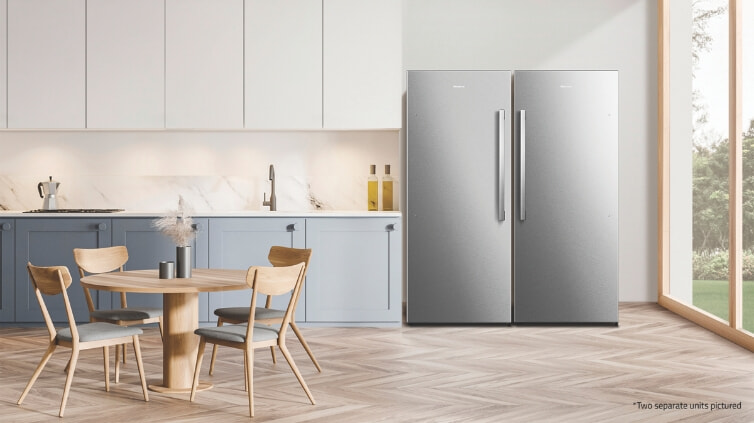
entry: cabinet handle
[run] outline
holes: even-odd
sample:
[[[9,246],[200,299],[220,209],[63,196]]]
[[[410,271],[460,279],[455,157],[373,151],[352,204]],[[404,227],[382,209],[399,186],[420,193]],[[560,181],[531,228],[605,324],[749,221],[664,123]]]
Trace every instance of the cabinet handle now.
[[[386,226],[386,230],[389,231],[394,231],[398,229],[398,224],[396,223],[392,223],[394,224],[389,224]]]
[[[297,231],[298,229],[298,223],[291,223],[293,224],[288,224],[286,228],[289,232]]]
[[[6,231],[10,230],[12,227],[10,223],[4,223],[0,226],[1,230]]]
[[[192,227],[194,230],[195,231],[199,231],[203,230],[203,225],[200,223],[194,223],[192,226]]]
[[[100,231],[104,231],[107,230],[107,224],[105,223],[100,223],[97,225],[97,229]]]

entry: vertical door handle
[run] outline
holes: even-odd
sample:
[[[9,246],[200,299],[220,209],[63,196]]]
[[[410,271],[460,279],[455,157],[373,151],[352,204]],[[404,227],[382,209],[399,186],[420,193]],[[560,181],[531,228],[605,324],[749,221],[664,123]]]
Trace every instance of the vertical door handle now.
[[[499,110],[498,114],[498,177],[498,221],[505,221],[505,110]]]
[[[526,184],[526,110],[520,110],[520,123],[519,127],[520,135],[520,188],[519,192],[520,196],[520,220],[523,221],[526,219],[526,206],[525,202],[526,198],[526,190],[525,192]]]

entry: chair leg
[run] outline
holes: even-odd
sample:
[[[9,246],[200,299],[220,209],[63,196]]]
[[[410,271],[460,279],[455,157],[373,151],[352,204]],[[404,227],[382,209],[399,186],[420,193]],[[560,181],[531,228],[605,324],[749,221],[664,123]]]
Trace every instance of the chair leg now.
[[[277,363],[276,359],[275,348],[274,346],[270,346],[270,348],[272,359],[273,364],[275,364]]]
[[[253,354],[253,348],[246,347],[248,348],[245,351],[244,360],[245,366],[246,380],[246,384],[248,387],[249,407],[250,417],[254,417],[254,410],[253,387],[253,369],[254,365]]]
[[[213,348],[210,365],[209,370],[209,376],[213,375],[217,351],[218,350],[218,346],[217,344],[213,344]],[[223,317],[218,317],[217,327],[218,327],[222,326],[224,322],[222,318]]]
[[[78,359],[79,353],[78,345],[74,344],[71,357],[69,370],[66,379],[60,410],[59,417],[63,417],[64,411],[66,405],[75,368]]]
[[[122,362],[125,366],[126,362],[127,348],[127,344],[122,344]]]
[[[294,362],[292,357],[284,344],[279,344],[279,347],[282,353],[288,362],[295,375],[308,397],[312,405],[314,405],[315,401],[310,391],[298,369]]]
[[[120,346],[116,344],[115,349],[115,383],[119,383],[119,379],[120,361]]]
[[[163,317],[161,316],[159,319],[158,326],[159,328],[162,341],[164,342],[163,322]]]
[[[323,372],[321,368],[313,353],[305,340],[298,327],[291,319],[290,325],[293,331],[306,351],[319,373]]]
[[[105,384],[105,388],[106,392],[110,392],[109,375],[109,349],[108,345],[103,347],[104,366]],[[118,348],[117,344],[116,346],[115,345],[116,349]]]
[[[133,338],[133,345],[139,374],[142,385],[144,400],[149,402],[147,385],[143,365],[142,356],[141,354],[139,337],[135,335]]]
[[[192,385],[190,397],[190,402],[194,401],[198,385],[200,369],[204,351],[206,344],[206,339],[202,336],[199,343],[197,356],[195,368]]]
[[[35,382],[45,366],[51,357],[53,353],[56,348],[56,344],[53,342],[51,342],[48,347],[33,374],[26,387],[20,397],[17,403],[20,406]]]

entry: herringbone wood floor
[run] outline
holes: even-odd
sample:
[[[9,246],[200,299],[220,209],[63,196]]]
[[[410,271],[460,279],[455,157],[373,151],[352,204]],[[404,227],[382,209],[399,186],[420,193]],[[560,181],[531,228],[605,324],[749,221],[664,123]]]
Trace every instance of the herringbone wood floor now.
[[[684,320],[652,303],[620,304],[620,327],[524,327],[476,326],[377,328],[306,328],[302,329],[325,371],[319,375],[292,334],[288,345],[318,404],[311,405],[280,355],[278,365],[272,365],[268,350],[258,350],[255,361],[256,422],[545,422],[549,421],[582,422],[711,421],[754,422],[754,354]],[[104,390],[101,351],[82,351],[67,406],[65,422],[224,422],[249,421],[240,350],[220,349],[215,376],[206,376],[209,355],[205,356],[202,379],[213,381],[214,389],[198,393],[196,403],[188,403],[188,394],[167,395],[151,392],[148,404],[142,400],[132,350],[119,382],[107,394]],[[63,372],[70,350],[59,348],[22,406],[15,404],[45,348],[45,329],[0,328],[0,422],[43,422],[56,420],[65,377]],[[147,375],[151,383],[161,378],[161,348],[158,330],[149,327],[141,338]],[[741,403],[741,410],[676,410],[642,409],[636,404],[687,404]]]

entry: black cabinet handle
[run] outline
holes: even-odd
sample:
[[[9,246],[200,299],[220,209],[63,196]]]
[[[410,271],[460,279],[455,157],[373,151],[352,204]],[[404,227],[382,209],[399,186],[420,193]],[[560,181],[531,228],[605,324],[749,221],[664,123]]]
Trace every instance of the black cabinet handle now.
[[[297,231],[298,229],[298,223],[293,223],[288,225],[287,224],[286,230],[290,232]]]
[[[107,224],[105,223],[100,223],[97,225],[97,229],[100,231],[104,231],[107,230]]]
[[[389,231],[394,231],[398,229],[398,223],[393,223],[395,224],[389,224],[386,226],[386,230]]]
[[[1,230],[6,231],[10,230],[12,227],[10,223],[3,223],[0,227]]]
[[[203,225],[200,223],[194,223],[192,226],[192,227],[195,231],[199,231],[203,230]]]

